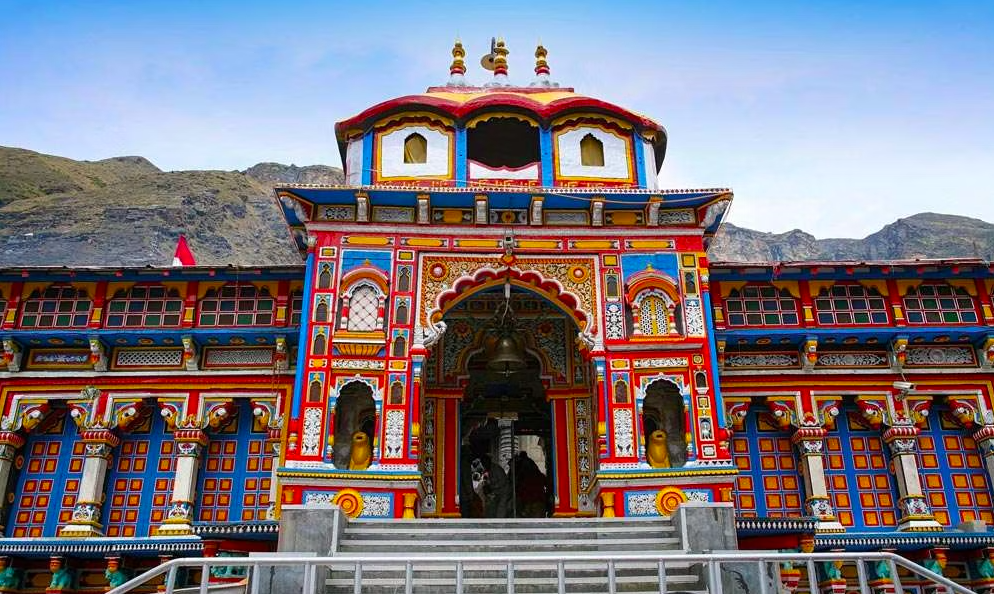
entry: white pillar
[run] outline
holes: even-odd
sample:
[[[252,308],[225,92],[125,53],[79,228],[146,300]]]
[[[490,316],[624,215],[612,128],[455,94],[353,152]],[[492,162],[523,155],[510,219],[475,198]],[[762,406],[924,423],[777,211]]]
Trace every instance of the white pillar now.
[[[199,429],[181,429],[174,432],[174,439],[176,447],[176,463],[174,480],[170,503],[163,522],[157,529],[156,534],[162,536],[191,534],[196,495],[197,475],[200,457],[208,441],[206,433]]]
[[[9,480],[17,452],[25,443],[25,439],[19,433],[7,431],[2,431],[0,434],[0,487],[4,487],[9,484]],[[5,526],[2,519],[8,517],[6,502],[8,497],[13,500],[15,494],[11,493],[1,492],[3,499],[0,499],[0,533],[5,533]]]
[[[899,531],[942,531],[942,526],[935,519],[927,502],[922,488],[917,463],[917,436],[920,430],[913,425],[896,424],[883,433],[883,440],[888,446],[892,455],[892,462],[900,499],[899,505],[902,515],[899,521]]]
[[[824,470],[824,440],[827,430],[821,426],[813,426],[798,428],[791,437],[791,441],[799,450],[801,471],[804,483],[805,505],[808,513],[819,520],[817,531],[822,532],[843,532],[844,528],[838,520],[836,516],[828,494],[826,477]]]
[[[81,436],[85,446],[82,474],[77,500],[70,521],[60,529],[59,535],[63,537],[79,537],[102,536],[101,511],[105,496],[105,486],[107,471],[112,455],[113,448],[119,445],[120,440],[110,429],[89,429],[82,432]]]

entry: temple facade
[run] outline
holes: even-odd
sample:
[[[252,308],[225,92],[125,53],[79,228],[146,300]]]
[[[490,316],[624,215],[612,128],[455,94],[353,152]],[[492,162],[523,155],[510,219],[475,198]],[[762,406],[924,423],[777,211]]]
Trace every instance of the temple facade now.
[[[347,182],[340,186],[283,185],[274,192],[302,258],[300,266],[282,268],[0,269],[0,483],[7,489],[0,513],[0,591],[98,592],[169,556],[237,554],[275,549],[282,506],[335,504],[353,518],[667,516],[686,501],[734,503],[740,547],[794,550],[895,550],[976,588],[994,586],[994,506],[994,412],[992,394],[994,266],[978,260],[892,262],[712,263],[706,253],[732,202],[728,188],[661,190],[656,179],[667,152],[666,130],[646,117],[554,83],[543,47],[536,50],[534,76],[523,86],[508,82],[507,48],[498,40],[489,55],[486,85],[468,83],[462,45],[455,44],[448,83],[376,105],[335,126]],[[218,583],[241,578],[219,571]]]

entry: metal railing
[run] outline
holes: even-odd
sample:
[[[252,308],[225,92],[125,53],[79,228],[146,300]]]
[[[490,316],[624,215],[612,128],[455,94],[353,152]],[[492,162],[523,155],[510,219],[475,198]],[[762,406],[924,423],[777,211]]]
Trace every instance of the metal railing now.
[[[301,594],[318,594],[327,588],[320,578],[322,568],[350,575],[354,594],[362,593],[364,585],[363,568],[368,567],[396,566],[403,569],[404,593],[413,594],[416,585],[413,571],[420,566],[437,571],[439,566],[449,566],[454,573],[452,592],[463,594],[467,566],[499,566],[509,594],[513,594],[517,583],[516,570],[537,566],[554,567],[558,594],[565,594],[568,581],[567,570],[578,565],[603,567],[608,592],[614,594],[618,588],[617,570],[626,566],[654,564],[657,570],[650,583],[654,581],[660,594],[668,594],[668,570],[680,565],[685,572],[688,567],[697,567],[704,585],[688,589],[706,588],[710,594],[723,594],[722,570],[732,564],[737,571],[753,563],[759,575],[759,594],[776,594],[779,585],[769,581],[780,573],[769,571],[787,563],[806,568],[809,593],[819,594],[818,563],[853,565],[860,594],[872,594],[869,564],[874,564],[875,576],[883,568],[889,575],[895,593],[903,594],[901,568],[916,581],[946,588],[947,594],[976,594],[971,590],[894,553],[773,553],[729,552],[694,554],[611,554],[544,555],[538,554],[506,555],[443,555],[422,557],[351,555],[330,557],[276,556],[181,558],[173,559],[110,590],[107,594],[127,594],[164,576],[164,594],[173,594],[183,568],[200,570],[199,582],[185,587],[199,588],[199,594],[207,594],[212,567],[238,567],[248,569],[246,594],[270,594],[264,585],[269,568],[294,568],[302,579]]]

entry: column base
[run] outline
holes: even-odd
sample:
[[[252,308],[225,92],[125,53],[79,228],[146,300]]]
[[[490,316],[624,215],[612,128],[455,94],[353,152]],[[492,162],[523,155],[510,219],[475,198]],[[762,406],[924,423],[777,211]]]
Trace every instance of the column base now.
[[[900,520],[898,526],[898,531],[922,532],[937,531],[943,531],[944,527],[934,519],[908,519],[906,520]]]
[[[817,523],[815,533],[841,533],[845,532],[845,527],[837,520],[822,520]]]
[[[99,526],[87,524],[74,524],[70,523],[59,530],[59,536],[66,538],[76,538],[99,537],[105,536]]]
[[[178,522],[176,523],[166,523],[159,526],[155,531],[155,536],[181,536],[193,534],[192,524],[185,522]]]

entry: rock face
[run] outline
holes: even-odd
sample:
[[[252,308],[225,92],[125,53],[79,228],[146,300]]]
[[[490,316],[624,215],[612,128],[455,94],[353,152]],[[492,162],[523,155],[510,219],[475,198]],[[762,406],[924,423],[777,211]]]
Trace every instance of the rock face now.
[[[179,234],[185,233],[198,265],[225,266],[299,265],[302,261],[292,242],[281,213],[271,194],[274,182],[339,183],[343,177],[340,170],[328,166],[297,167],[263,163],[243,172],[197,171],[163,172],[142,157],[122,157],[93,162],[81,162],[20,149],[0,147],[0,266],[161,266],[170,265]]]
[[[260,163],[242,172],[198,171],[164,172],[142,157],[119,157],[93,162],[79,161],[13,148],[0,147],[0,266],[169,266],[180,233],[185,233],[198,264],[209,266],[300,265],[301,259],[291,239],[271,192],[275,184],[294,183],[331,185],[344,183],[342,170],[324,165],[303,166]],[[926,213],[899,220],[863,239],[817,239],[799,229],[776,235],[725,224],[709,250],[710,260],[751,262],[815,260],[866,260],[959,257],[978,257],[994,261],[994,225],[966,217]]]
[[[994,259],[994,225],[980,220],[960,216],[929,213],[921,213],[897,221],[862,239],[817,239],[799,229],[779,234],[761,232],[725,224],[711,245],[708,253],[710,261],[753,262],[820,260],[883,260],[929,258],[975,257],[990,260]]]

